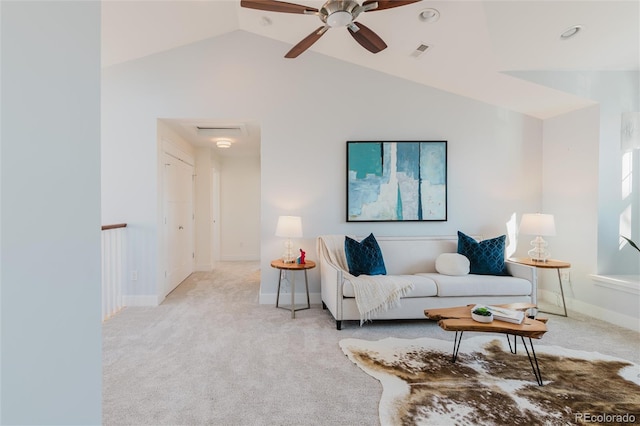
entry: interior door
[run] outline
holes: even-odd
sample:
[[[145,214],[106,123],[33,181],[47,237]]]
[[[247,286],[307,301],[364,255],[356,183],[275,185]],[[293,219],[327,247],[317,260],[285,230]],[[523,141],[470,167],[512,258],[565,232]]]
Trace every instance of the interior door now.
[[[165,296],[169,293],[194,271],[194,250],[193,177],[194,173],[193,166],[165,152],[164,157],[164,187],[165,213],[166,259],[165,263],[166,267]]]

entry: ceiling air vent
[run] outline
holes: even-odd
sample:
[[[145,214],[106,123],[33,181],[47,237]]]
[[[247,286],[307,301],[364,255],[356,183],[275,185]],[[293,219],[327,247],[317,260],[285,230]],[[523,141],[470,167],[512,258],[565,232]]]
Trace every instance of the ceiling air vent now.
[[[427,50],[431,48],[431,46],[424,44],[420,44],[411,54],[410,56],[417,58],[427,51]]]
[[[196,126],[196,131],[198,135],[208,137],[239,137],[247,135],[247,130],[245,124],[240,124],[236,125],[220,125]]]

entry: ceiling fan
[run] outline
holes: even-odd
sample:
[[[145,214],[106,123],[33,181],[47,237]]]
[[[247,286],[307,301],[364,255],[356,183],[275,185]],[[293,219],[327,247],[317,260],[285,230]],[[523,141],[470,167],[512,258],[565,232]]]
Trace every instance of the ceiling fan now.
[[[360,5],[356,0],[328,0],[319,10],[315,8],[297,4],[273,0],[241,0],[241,7],[267,11],[314,15],[318,16],[324,24],[315,30],[292,48],[285,56],[285,58],[295,58],[312,46],[328,29],[346,26],[350,35],[363,47],[374,54],[384,50],[387,46],[383,40],[374,32],[363,24],[355,21],[358,16],[363,12],[383,10],[415,3],[422,0],[366,0]]]

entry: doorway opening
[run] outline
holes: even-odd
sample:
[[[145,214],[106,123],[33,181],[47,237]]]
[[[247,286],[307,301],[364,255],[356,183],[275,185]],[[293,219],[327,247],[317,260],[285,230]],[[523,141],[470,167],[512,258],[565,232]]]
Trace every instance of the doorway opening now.
[[[261,182],[260,127],[256,121],[232,121],[163,118],[158,120],[158,131],[160,146],[169,145],[179,149],[192,158],[192,213],[193,225],[192,240],[171,247],[178,231],[164,227],[164,223],[159,224],[163,234],[159,240],[164,246],[159,251],[167,254],[160,268],[161,277],[171,269],[177,267],[191,255],[192,271],[212,271],[218,261],[260,261],[260,216]],[[165,186],[180,185],[183,189],[186,183],[164,183],[170,179],[178,180],[185,178],[189,172],[182,166],[174,168],[173,174],[164,172],[164,162],[168,161],[162,148],[159,164],[163,173],[159,173],[164,182],[158,187],[164,191]],[[178,204],[168,204],[170,196],[160,192],[163,219],[173,209],[178,209]],[[188,190],[182,189],[177,197],[182,203],[187,203]],[[229,142],[218,145],[221,139]],[[173,279],[165,287],[171,287]],[[163,299],[167,293],[158,295]],[[189,253],[189,243],[193,248]],[[179,270],[176,276],[184,273]]]

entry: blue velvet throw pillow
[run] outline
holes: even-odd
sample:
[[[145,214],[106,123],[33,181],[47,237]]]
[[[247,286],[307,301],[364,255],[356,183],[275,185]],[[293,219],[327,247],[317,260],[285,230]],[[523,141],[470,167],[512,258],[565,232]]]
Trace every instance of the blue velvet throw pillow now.
[[[368,237],[359,242],[349,237],[345,237],[345,252],[349,273],[355,276],[363,275],[386,275],[386,270],[381,250],[372,232]]]
[[[470,273],[484,275],[509,275],[506,269],[504,251],[505,253],[505,244],[506,236],[504,235],[491,239],[478,242],[473,238],[468,236],[463,233],[458,231],[458,245],[457,252],[467,257],[470,262]]]

